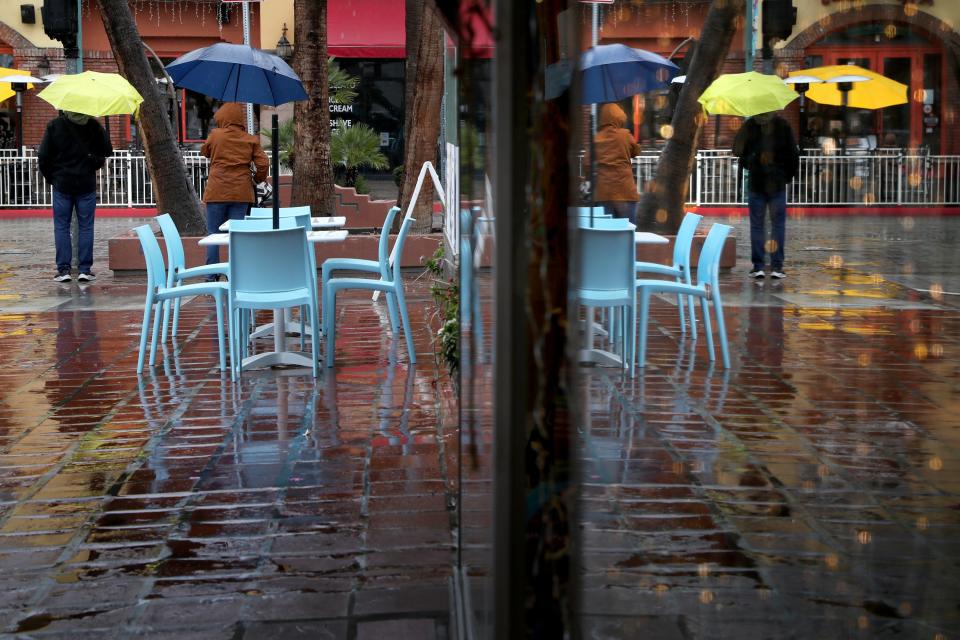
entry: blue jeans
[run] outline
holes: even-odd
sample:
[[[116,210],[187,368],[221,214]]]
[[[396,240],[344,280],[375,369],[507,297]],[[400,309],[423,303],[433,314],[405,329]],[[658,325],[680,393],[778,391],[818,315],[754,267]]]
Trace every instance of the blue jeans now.
[[[751,191],[748,195],[748,205],[750,220],[751,244],[751,259],[754,270],[764,269],[766,245],[765,220],[768,207],[770,212],[772,236],[771,255],[771,268],[775,271],[783,270],[784,256],[786,206],[786,191],[782,190],[772,195],[768,195]]]
[[[55,243],[55,255],[58,271],[70,271],[72,260],[72,247],[71,226],[74,208],[76,210],[78,225],[78,268],[81,273],[89,273],[92,267],[93,255],[94,222],[96,203],[96,191],[79,195],[63,193],[53,189],[53,211]]]
[[[240,202],[213,202],[206,203],[207,223],[207,230],[208,234],[220,233],[219,227],[229,219],[242,219],[248,215],[251,206],[250,203]],[[211,264],[219,262],[219,246],[207,246],[206,251],[206,264]]]
[[[597,202],[597,206],[603,206],[606,214],[616,218],[621,218],[628,219],[631,223],[636,224],[636,213],[638,205],[638,201],[606,201],[604,202]]]

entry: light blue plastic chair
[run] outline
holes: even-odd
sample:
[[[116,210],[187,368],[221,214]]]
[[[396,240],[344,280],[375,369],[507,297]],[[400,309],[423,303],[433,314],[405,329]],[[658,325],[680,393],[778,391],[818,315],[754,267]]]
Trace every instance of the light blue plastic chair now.
[[[154,366],[161,318],[161,307],[164,302],[186,296],[212,295],[216,300],[217,328],[219,348],[220,370],[226,370],[226,363],[224,343],[222,310],[228,296],[228,284],[218,282],[185,284],[173,287],[166,286],[167,276],[160,247],[150,225],[143,225],[134,229],[140,241],[147,269],[147,289],[138,355],[137,370],[138,375],[142,372],[145,357],[148,331],[150,330],[150,318],[152,310],[154,316],[151,336],[149,366]]]
[[[676,282],[692,285],[690,258],[692,243],[695,231],[703,216],[691,212],[687,212],[679,228],[674,242],[673,255],[673,264],[669,266],[656,263],[637,261],[635,267],[637,274],[650,273],[675,277]],[[677,300],[680,320],[681,332],[686,332],[684,295],[678,293]],[[693,297],[686,295],[686,301],[689,307],[689,315],[691,331],[696,338],[696,324]]]
[[[592,208],[594,218],[602,217],[607,218],[613,217],[606,213],[605,207],[601,206],[587,207],[589,206],[580,206],[578,207],[569,207],[568,211],[577,215],[582,218],[589,218],[591,214],[591,210]]]
[[[231,221],[231,229],[251,231],[272,229],[272,216],[268,217],[248,217],[242,220]],[[298,227],[303,228],[305,232],[310,230],[311,220],[308,207],[300,207],[296,209],[306,209],[307,213],[302,212],[295,215],[281,217],[279,221],[279,229],[286,229]],[[308,250],[311,271],[314,275],[311,282],[314,297],[319,301],[316,279],[316,259],[312,244],[308,243]],[[308,310],[304,307],[300,307],[301,318],[307,318]],[[305,330],[300,332],[302,350],[305,344]]]
[[[311,271],[310,249],[304,228],[299,226],[287,229],[247,231],[239,228],[230,232],[230,255],[229,292],[231,329],[234,336],[247,336],[250,312],[300,306],[307,307],[311,328],[314,378],[318,375],[319,341],[317,330],[319,326],[317,302],[315,291],[315,271]],[[234,339],[232,353],[236,355],[233,370],[234,379],[242,374],[242,354],[246,352],[246,340]]]
[[[628,226],[620,225],[616,228],[589,227],[581,225],[576,236],[579,257],[578,276],[573,294],[578,304],[591,308],[619,309],[623,317],[623,327],[634,327],[636,314],[635,270],[635,242],[633,224]],[[621,335],[621,350],[624,366],[628,366],[632,376],[634,372],[632,342],[628,343],[625,330]],[[592,322],[592,312],[588,311],[587,322]]]
[[[668,293],[691,296],[700,298],[701,308],[708,345],[709,358],[712,363],[715,359],[713,339],[708,303],[712,301],[716,318],[724,368],[730,368],[729,352],[724,319],[722,302],[718,279],[720,258],[725,241],[733,227],[722,224],[714,224],[708,233],[701,251],[697,269],[697,283],[693,285],[663,280],[636,280],[636,287],[640,297],[639,318],[640,343],[638,357],[640,366],[645,366],[649,304],[650,296],[655,293]]]
[[[400,267],[405,239],[414,220],[408,217],[403,219],[395,246],[396,258],[391,266],[389,262],[389,223],[393,222],[389,213],[385,231],[381,235],[379,246],[379,279],[365,278],[327,278],[327,264],[330,260],[324,262],[323,301],[323,313],[326,344],[326,362],[328,367],[333,367],[334,361],[336,318],[336,294],[341,291],[351,289],[382,291],[387,296],[391,325],[395,339],[397,335],[397,309],[400,312],[410,363],[415,365],[416,357],[404,294],[403,282]]]
[[[281,207],[279,210],[279,217],[286,217],[302,215],[311,216],[311,210],[310,206],[297,206],[295,207]],[[272,218],[273,210],[271,207],[252,207],[249,213],[249,217],[260,218]]]
[[[185,255],[181,237],[175,223],[169,214],[162,214],[155,217],[158,223],[166,245],[167,265],[166,287],[170,288],[182,285],[184,280],[212,275],[227,275],[229,265],[225,262],[188,268],[185,265]],[[171,332],[173,336],[177,335],[180,307],[180,297],[164,302],[162,326],[161,342],[166,342],[170,315],[170,307],[173,306],[173,322]]]

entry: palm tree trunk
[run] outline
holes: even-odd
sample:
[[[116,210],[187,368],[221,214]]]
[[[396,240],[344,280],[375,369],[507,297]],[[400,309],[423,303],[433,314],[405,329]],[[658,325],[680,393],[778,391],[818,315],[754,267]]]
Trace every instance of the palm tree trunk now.
[[[718,75],[726,58],[736,27],[737,18],[744,16],[745,0],[713,0],[704,23],[699,42],[677,102],[672,121],[673,135],[668,141],[660,157],[653,189],[646,192],[642,199],[638,218],[641,228],[675,233],[683,216],[688,193],[689,179],[696,153],[700,131],[706,119],[697,99]]]
[[[183,235],[205,235],[206,229],[196,193],[188,181],[186,169],[165,109],[167,102],[161,93],[149,65],[143,45],[127,0],[99,0],[101,16],[120,74],[132,84],[144,99],[140,108],[139,121],[143,136],[148,169],[153,185],[159,212],[169,213]]]
[[[422,165],[427,161],[436,162],[438,141],[440,132],[441,108],[443,89],[443,32],[441,19],[433,3],[428,0],[415,0],[422,11],[418,34],[407,33],[407,48],[416,47],[416,64],[413,74],[407,69],[406,82],[414,84],[412,102],[405,105],[409,117],[405,131],[405,177],[402,190],[403,198],[401,205],[402,211],[406,212]],[[412,215],[416,220],[412,231],[428,234],[432,228],[434,190],[431,180],[425,180]],[[448,203],[448,206],[456,207],[458,203]],[[412,4],[414,0],[407,0]]]
[[[303,83],[309,99],[295,103],[294,112],[295,125],[292,197],[292,205],[310,205],[315,216],[332,214],[334,207],[334,185],[330,149],[330,124],[328,99],[327,54],[327,0],[294,0],[295,28],[295,42],[293,67]]]

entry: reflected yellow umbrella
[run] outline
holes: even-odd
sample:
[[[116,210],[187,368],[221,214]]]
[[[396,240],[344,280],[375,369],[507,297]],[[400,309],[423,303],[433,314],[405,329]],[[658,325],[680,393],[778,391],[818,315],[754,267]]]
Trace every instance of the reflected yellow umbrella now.
[[[15,95],[15,92],[12,88],[12,84],[8,82],[0,82],[0,102],[4,101]],[[8,76],[28,76],[29,72],[13,69],[0,67],[0,78]],[[31,84],[26,88],[33,88]]]
[[[778,76],[751,72],[721,75],[710,85],[698,99],[709,115],[734,115],[746,117],[780,110],[799,97],[797,93],[785,85]]]
[[[908,87],[882,75],[855,65],[832,65],[790,72],[789,76],[811,76],[821,79],[823,83],[811,84],[806,93],[806,97],[820,104],[844,106],[842,89],[848,89],[846,106],[853,108],[868,109],[878,109],[908,102]],[[869,79],[862,81],[845,81],[843,79],[857,76]]]
[[[117,74],[86,71],[79,74],[65,75],[55,80],[37,95],[58,109],[85,114],[96,117],[125,114],[136,114],[143,99],[133,86],[125,79]]]

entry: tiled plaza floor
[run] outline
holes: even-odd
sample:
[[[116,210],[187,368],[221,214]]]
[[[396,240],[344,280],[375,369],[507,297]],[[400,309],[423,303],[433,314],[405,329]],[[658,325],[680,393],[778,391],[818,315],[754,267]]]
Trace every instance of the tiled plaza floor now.
[[[200,299],[186,305],[180,342],[168,348],[156,373],[140,379],[133,373],[143,293],[143,277],[113,277],[105,267],[105,238],[140,221],[99,220],[95,285],[53,284],[49,220],[0,221],[0,631],[24,637],[174,637],[450,638],[448,582],[456,546],[457,432],[454,398],[432,355],[432,307],[424,278],[407,286],[420,364],[408,367],[404,345],[392,349],[384,306],[360,294],[344,297],[336,369],[315,380],[298,372],[250,374],[238,386],[216,371],[216,337],[207,323],[213,307]],[[582,403],[589,409],[582,430],[582,626],[588,638],[956,638],[960,633],[960,253],[960,218],[916,219],[790,220],[786,282],[745,280],[746,225],[736,220],[741,261],[722,279],[733,358],[731,371],[708,367],[704,341],[681,340],[673,306],[662,299],[654,306],[648,368],[634,379],[605,368],[583,368]],[[489,545],[488,506],[482,488],[466,495],[468,545]],[[480,475],[489,468],[489,449],[480,445]],[[489,389],[481,384],[478,403],[489,401]]]
[[[694,344],[680,335],[675,307],[662,301],[656,309],[647,371],[632,379],[601,368],[587,369],[581,399],[590,410],[584,430],[582,504],[584,577],[580,603],[591,638],[960,638],[960,292],[960,219],[870,219],[789,221],[787,281],[746,281],[746,225],[738,222],[742,266],[722,279],[733,359],[731,371],[709,367],[703,336]]]
[[[388,631],[396,638],[446,638],[449,618],[448,581],[454,556],[449,457],[455,456],[456,435],[446,382],[439,389],[427,318],[433,308],[423,282],[409,285],[408,301],[420,363],[410,367],[404,345],[395,349],[384,333],[385,307],[358,293],[341,298],[337,367],[314,382],[308,373],[249,373],[236,385],[218,371],[212,303],[198,299],[185,306],[180,342],[168,348],[156,373],[139,379],[134,372],[143,294],[143,277],[114,278],[105,267],[104,245],[112,227],[126,230],[139,221],[98,220],[97,284],[52,284],[44,221],[4,221],[5,237],[36,235],[34,243],[3,242],[0,253],[0,481],[0,631],[30,636],[227,638],[250,637],[374,638]]]

